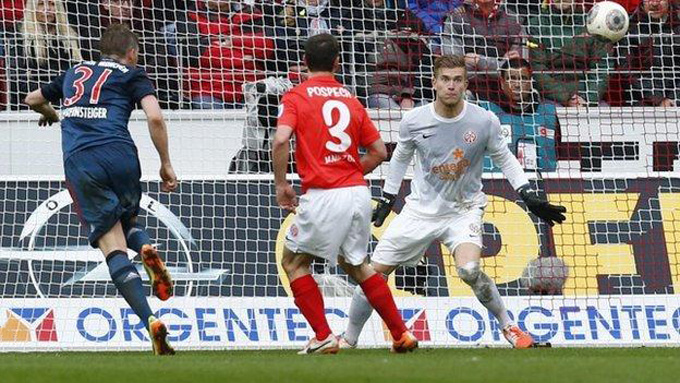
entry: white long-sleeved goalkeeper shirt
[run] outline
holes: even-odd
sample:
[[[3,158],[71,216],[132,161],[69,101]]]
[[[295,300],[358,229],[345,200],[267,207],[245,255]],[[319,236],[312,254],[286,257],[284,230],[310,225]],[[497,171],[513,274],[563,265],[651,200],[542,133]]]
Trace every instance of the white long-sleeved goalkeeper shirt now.
[[[448,119],[437,115],[432,103],[417,108],[405,114],[400,124],[399,139],[391,159],[384,187],[384,193],[397,194],[411,159],[416,155],[414,174],[414,178],[411,184],[411,194],[407,197],[405,209],[412,213],[423,216],[448,216],[463,213],[475,207],[486,207],[487,199],[482,190],[482,175],[484,155],[488,153],[494,162],[503,172],[515,190],[529,181],[521,166],[508,147],[506,139],[502,134],[499,119],[492,113],[476,105],[465,102],[462,112],[456,118]]]

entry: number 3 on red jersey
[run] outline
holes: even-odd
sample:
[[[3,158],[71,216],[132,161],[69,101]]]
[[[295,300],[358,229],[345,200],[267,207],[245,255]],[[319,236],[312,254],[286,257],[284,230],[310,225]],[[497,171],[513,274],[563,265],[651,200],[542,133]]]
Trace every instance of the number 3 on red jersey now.
[[[76,91],[74,96],[64,100],[64,106],[67,107],[73,105],[81,99],[85,92],[84,84],[94,73],[92,69],[86,66],[80,66],[74,72],[80,76],[72,83]],[[90,104],[94,105],[98,103],[102,87],[112,72],[112,69],[105,69],[101,74],[93,86],[91,91]]]
[[[327,100],[322,107],[322,112],[325,125],[327,126],[331,135],[332,136],[340,141],[339,145],[331,140],[326,142],[325,146],[329,151],[341,153],[346,151],[352,145],[352,139],[345,131],[348,127],[351,120],[350,115],[350,111],[346,104],[338,100]],[[336,109],[339,113],[339,119],[335,123],[333,120],[333,113]]]

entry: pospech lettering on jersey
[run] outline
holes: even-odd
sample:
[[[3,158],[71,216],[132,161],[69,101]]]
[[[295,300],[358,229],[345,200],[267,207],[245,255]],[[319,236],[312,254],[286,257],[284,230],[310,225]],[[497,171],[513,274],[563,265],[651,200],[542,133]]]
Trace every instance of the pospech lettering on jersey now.
[[[347,89],[339,87],[308,87],[307,92],[309,97],[317,96],[322,97],[333,97],[352,98],[352,95]]]

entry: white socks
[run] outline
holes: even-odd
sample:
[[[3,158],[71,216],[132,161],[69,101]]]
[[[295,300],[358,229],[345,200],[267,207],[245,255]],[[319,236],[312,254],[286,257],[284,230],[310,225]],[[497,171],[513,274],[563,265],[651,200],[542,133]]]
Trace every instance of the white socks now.
[[[470,286],[478,299],[496,318],[499,322],[501,329],[513,323],[502,300],[497,287],[493,280],[481,270],[479,262],[471,262],[457,269],[460,277],[464,282]],[[353,293],[351,305],[349,311],[349,321],[348,326],[344,334],[346,341],[355,346],[365,324],[369,319],[373,311],[373,308],[368,301],[361,287],[357,285]]]
[[[368,301],[361,286],[357,285],[353,293],[351,305],[349,311],[349,321],[348,326],[344,334],[344,338],[352,345],[357,345],[358,339],[365,324],[369,319],[374,309],[373,308]]]
[[[457,268],[458,274],[463,281],[470,286],[478,299],[496,318],[499,321],[501,329],[512,323],[497,288],[496,284],[481,270],[479,262],[472,261],[463,266]]]

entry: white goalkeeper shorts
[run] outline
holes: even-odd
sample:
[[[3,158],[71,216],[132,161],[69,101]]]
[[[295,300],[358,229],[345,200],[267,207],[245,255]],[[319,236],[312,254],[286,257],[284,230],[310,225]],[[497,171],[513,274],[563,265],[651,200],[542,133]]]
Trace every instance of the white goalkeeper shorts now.
[[[434,240],[438,240],[444,244],[453,255],[457,246],[463,243],[472,243],[482,248],[482,228],[484,211],[480,208],[475,208],[463,214],[450,217],[440,218],[436,217],[432,218],[417,216],[411,213],[406,209],[393,220],[385,231],[372,256],[370,261],[389,266],[397,266],[401,265],[414,266],[422,259],[426,250]]]
[[[300,197],[294,221],[286,233],[286,247],[296,253],[305,253],[319,257],[329,261],[332,266],[336,266],[338,255],[342,255],[347,263],[354,265],[360,265],[366,259],[368,246],[370,238],[370,226],[372,211],[370,190],[365,186],[353,186],[344,188],[328,189],[310,189]]]

